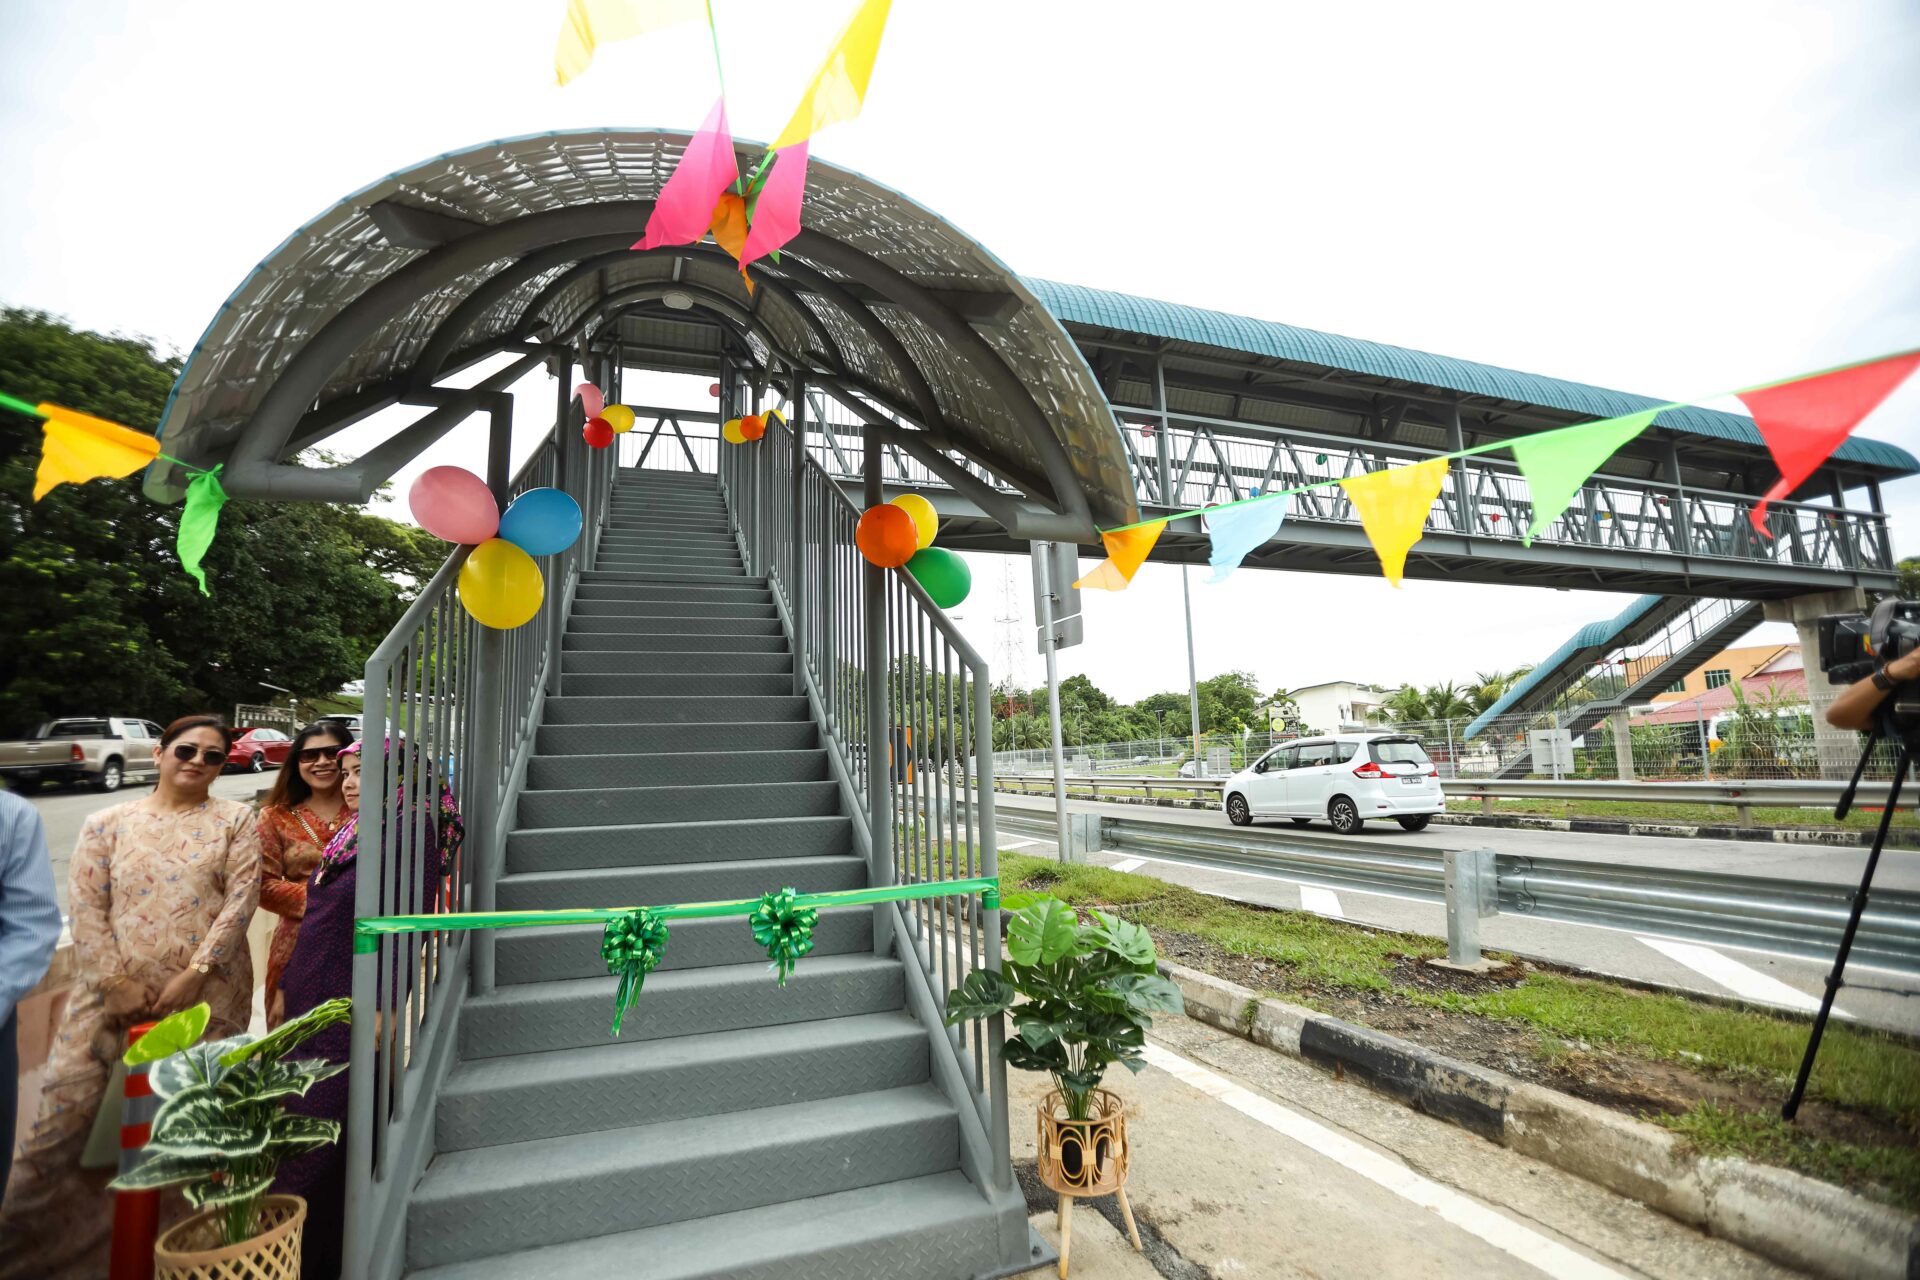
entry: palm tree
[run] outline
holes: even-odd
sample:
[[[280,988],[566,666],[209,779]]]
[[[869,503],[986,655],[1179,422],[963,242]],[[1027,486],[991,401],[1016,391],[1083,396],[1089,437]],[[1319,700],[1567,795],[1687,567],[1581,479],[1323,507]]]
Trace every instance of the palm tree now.
[[[1475,715],[1485,713],[1512,689],[1514,685],[1531,672],[1531,665],[1524,665],[1505,672],[1495,671],[1475,673],[1464,692],[1466,701]]]
[[[1374,717],[1378,720],[1398,724],[1422,723],[1470,717],[1475,711],[1460,688],[1451,681],[1422,688],[1412,685],[1404,686],[1386,699]]]

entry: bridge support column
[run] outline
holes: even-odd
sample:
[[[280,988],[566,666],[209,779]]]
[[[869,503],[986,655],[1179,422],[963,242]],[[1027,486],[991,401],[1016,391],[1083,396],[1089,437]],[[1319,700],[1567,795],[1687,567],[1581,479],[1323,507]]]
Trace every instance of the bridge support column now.
[[[1609,717],[1615,747],[1617,780],[1632,781],[1636,779],[1635,764],[1633,757],[1628,710],[1624,707]]]
[[[1791,622],[1797,631],[1814,723],[1815,743],[1821,778],[1849,778],[1859,755],[1860,743],[1857,735],[1831,728],[1825,720],[1827,710],[1843,686],[1832,684],[1820,670],[1817,619],[1823,615],[1867,610],[1871,605],[1865,590],[1849,588],[1765,602],[1765,620]]]

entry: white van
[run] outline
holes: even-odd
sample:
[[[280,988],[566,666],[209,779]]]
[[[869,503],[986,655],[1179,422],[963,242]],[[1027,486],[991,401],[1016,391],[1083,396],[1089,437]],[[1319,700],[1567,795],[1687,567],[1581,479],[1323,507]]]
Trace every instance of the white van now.
[[[1232,824],[1245,825],[1262,818],[1286,817],[1301,825],[1323,816],[1341,834],[1357,833],[1368,818],[1392,818],[1409,832],[1426,828],[1432,815],[1446,811],[1437,771],[1417,738],[1406,734],[1375,733],[1329,738],[1304,739],[1277,746],[1250,767],[1227,778],[1223,788],[1223,808]]]

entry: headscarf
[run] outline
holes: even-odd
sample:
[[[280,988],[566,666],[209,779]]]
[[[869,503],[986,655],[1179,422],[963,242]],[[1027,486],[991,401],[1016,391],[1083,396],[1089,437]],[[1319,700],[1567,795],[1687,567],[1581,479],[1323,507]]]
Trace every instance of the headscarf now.
[[[429,764],[423,764],[422,791],[437,790],[436,813],[425,834],[430,846],[439,850],[443,875],[451,873],[464,838],[464,825],[456,802],[444,782],[436,786]],[[323,849],[315,883],[324,882],[353,862],[357,854],[357,827],[359,813],[357,809],[341,826]],[[396,824],[407,821],[406,789],[402,784],[407,759],[415,754],[411,751],[393,752],[390,738],[383,743],[387,761],[393,772]],[[356,742],[342,749],[341,756],[362,754],[362,743]]]

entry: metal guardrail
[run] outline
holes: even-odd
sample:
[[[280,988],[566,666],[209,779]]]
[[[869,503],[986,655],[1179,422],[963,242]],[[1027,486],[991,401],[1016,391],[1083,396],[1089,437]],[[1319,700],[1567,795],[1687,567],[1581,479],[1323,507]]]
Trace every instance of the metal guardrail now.
[[[1182,824],[1102,815],[1100,848],[1207,867],[1262,872],[1312,885],[1377,893],[1448,905],[1448,949],[1456,960],[1477,956],[1477,920],[1500,913],[1597,926],[1709,945],[1729,945],[1803,959],[1831,960],[1851,907],[1853,885],[1498,854],[1484,850],[1442,851],[1379,837],[1338,837],[1228,828],[1213,830]],[[1854,946],[1851,963],[1920,976],[1920,892],[1878,889],[1873,892]],[[1052,836],[1052,814],[1008,808],[999,815],[1002,830]],[[1461,863],[1491,864],[1492,890],[1481,889]]]

